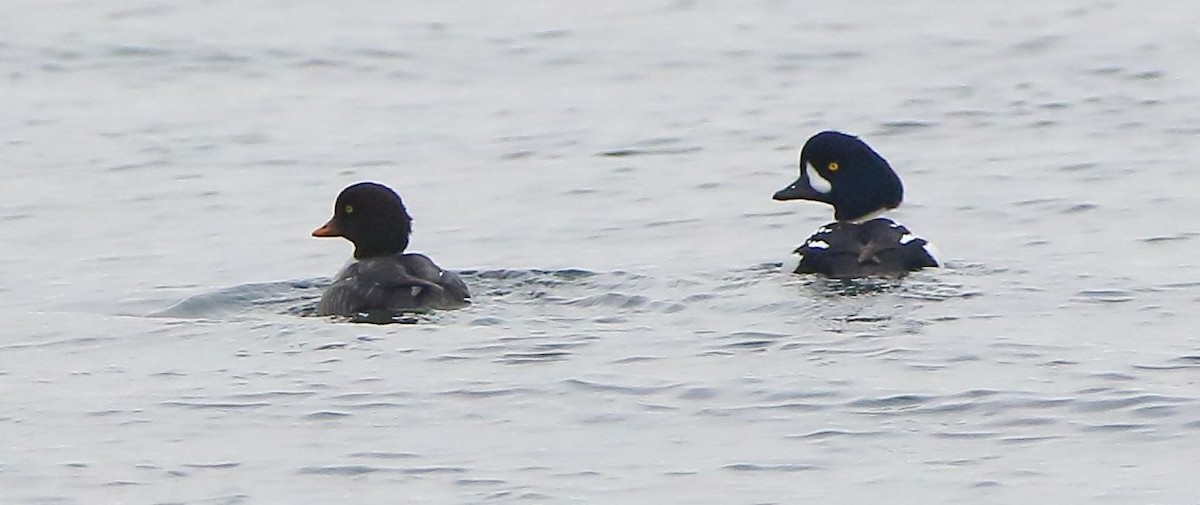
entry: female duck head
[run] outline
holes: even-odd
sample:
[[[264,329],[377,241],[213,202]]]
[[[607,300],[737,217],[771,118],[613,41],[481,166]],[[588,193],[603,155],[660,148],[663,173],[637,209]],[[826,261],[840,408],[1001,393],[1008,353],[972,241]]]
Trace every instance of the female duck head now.
[[[361,182],[345,188],[336,199],[333,217],[325,224],[312,232],[313,237],[344,237],[355,245],[354,257],[360,260],[372,257],[395,254],[405,251],[409,241],[412,220],[398,194],[386,186],[371,182]]]

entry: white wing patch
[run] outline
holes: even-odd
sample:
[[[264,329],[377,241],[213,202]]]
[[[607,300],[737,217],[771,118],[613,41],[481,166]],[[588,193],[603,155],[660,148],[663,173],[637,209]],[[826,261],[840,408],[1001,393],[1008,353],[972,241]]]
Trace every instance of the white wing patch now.
[[[905,245],[912,241],[917,239],[917,237],[910,233],[904,233],[899,239],[899,244]]]
[[[806,243],[806,247],[814,249],[827,249],[831,246],[828,243],[822,240],[810,240]]]
[[[788,256],[782,263],[781,267],[781,271],[787,273],[795,273],[803,259],[803,254],[798,253],[794,253]]]
[[[941,260],[937,259],[940,253],[937,249],[932,243],[927,241],[923,246],[923,248],[930,257],[934,259],[940,266]]]

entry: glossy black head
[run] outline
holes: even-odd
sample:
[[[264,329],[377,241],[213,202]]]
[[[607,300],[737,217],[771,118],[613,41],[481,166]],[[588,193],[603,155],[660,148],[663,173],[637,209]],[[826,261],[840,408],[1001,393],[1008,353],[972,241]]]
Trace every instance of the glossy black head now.
[[[408,245],[412,221],[400,197],[388,187],[373,182],[363,182],[349,186],[340,193],[334,205],[334,215],[327,223],[312,232],[313,237],[344,237],[355,245],[354,258],[359,259],[401,253]]]
[[[883,158],[857,137],[834,131],[824,131],[810,138],[802,148],[799,161],[800,177],[794,183],[775,193],[774,200],[788,200],[801,199],[828,203],[834,207],[836,221],[859,221],[898,206],[902,202],[903,190],[899,177]]]

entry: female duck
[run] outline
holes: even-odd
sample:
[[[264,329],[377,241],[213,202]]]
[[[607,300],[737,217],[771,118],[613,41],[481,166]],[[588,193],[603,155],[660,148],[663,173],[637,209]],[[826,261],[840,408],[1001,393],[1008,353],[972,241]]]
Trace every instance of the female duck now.
[[[914,235],[905,227],[889,219],[875,217],[899,206],[903,197],[903,187],[897,174],[883,158],[857,137],[834,131],[824,131],[807,140],[799,155],[800,178],[775,194],[774,200],[804,199],[833,205],[835,222],[824,225],[793,252],[799,262],[792,271],[796,273],[819,273],[833,278],[900,277],[910,271],[939,266],[927,241]]]
[[[350,315],[379,310],[393,311],[460,308],[471,303],[468,288],[455,273],[443,270],[425,255],[404,252],[409,242],[412,221],[400,197],[388,187],[373,182],[362,182],[347,187],[337,196],[332,219],[311,233],[315,237],[344,237],[354,244],[356,261],[342,270],[322,296],[317,307],[317,315]]]

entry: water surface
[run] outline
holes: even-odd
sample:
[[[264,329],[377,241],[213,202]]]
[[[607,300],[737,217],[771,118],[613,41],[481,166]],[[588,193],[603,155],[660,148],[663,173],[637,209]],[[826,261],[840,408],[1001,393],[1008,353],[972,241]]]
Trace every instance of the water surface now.
[[[1195,224],[1200,95],[1192,6],[1084,2],[971,5],[935,0],[868,7],[774,2],[232,2],[146,2],[9,2],[0,18],[4,184],[0,185],[0,298],[8,331],[1,337],[0,500],[6,503],[785,503],[972,502],[1193,503],[1200,411],[1195,305],[1200,296]],[[861,135],[898,169],[909,191],[895,218],[936,243],[948,265],[897,282],[840,283],[780,274],[777,262],[832,214],[818,204],[772,202],[769,195],[795,178],[796,151],[810,134],[832,127]],[[351,251],[346,242],[310,239],[341,187],[360,180],[378,180],[399,189],[416,220],[412,247],[463,273],[477,297],[473,307],[383,327],[302,316]]]

